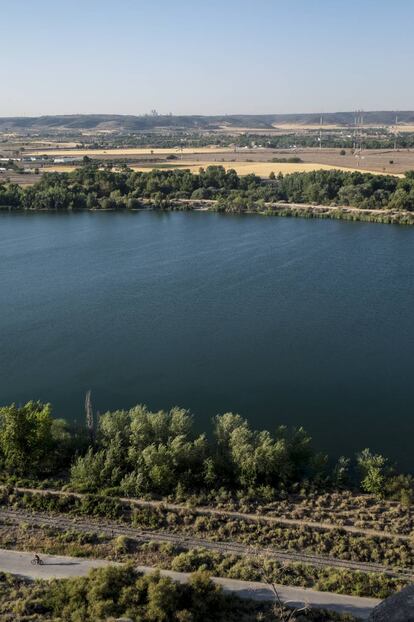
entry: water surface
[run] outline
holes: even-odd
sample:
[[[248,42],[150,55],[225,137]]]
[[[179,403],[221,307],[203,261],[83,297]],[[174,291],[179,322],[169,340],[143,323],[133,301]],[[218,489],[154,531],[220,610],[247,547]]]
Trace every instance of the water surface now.
[[[57,415],[81,419],[85,390],[91,389],[95,407],[102,411],[144,402],[154,409],[181,405],[193,410],[200,430],[205,427],[214,413],[232,411],[246,416],[257,427],[273,428],[280,423],[304,425],[313,435],[318,447],[337,454],[354,452],[366,446],[398,459],[401,466],[414,469],[414,397],[412,389],[414,364],[414,228],[367,223],[194,213],[138,213],[26,214],[0,214],[0,403],[23,402],[31,398],[52,401]]]

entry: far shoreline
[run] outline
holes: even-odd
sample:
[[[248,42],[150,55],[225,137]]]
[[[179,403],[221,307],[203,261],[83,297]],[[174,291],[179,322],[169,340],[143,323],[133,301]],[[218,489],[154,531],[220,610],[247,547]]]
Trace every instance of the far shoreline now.
[[[162,212],[185,211],[204,212],[241,215],[252,215],[288,217],[311,219],[327,219],[374,223],[381,224],[414,225],[414,212],[385,209],[365,209],[348,206],[334,206],[293,203],[266,203],[266,209],[249,209],[237,211],[224,209],[215,209],[219,201],[211,200],[176,199],[170,202],[170,205],[159,206],[148,201],[145,206],[131,209],[101,208],[55,210],[51,209],[29,209],[10,207],[0,207],[0,213],[66,213],[81,213],[85,212],[96,213],[116,213],[158,211]]]

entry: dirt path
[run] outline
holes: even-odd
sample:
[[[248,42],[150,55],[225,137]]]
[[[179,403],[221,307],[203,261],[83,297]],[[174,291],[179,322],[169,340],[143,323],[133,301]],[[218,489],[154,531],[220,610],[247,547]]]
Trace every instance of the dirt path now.
[[[6,572],[33,579],[60,579],[87,575],[91,568],[104,567],[112,563],[105,560],[85,559],[63,556],[42,555],[43,565],[32,565],[30,561],[33,557],[32,553],[0,549],[0,570]],[[376,599],[347,596],[326,592],[319,592],[302,588],[283,586],[276,586],[281,599],[292,606],[302,606],[305,602],[310,608],[321,609],[326,609],[340,613],[346,613],[366,620],[371,611],[380,601]],[[254,582],[248,582],[222,578],[213,578],[213,581],[221,586],[225,592],[232,593],[240,597],[263,601],[273,600],[273,592],[267,584]],[[190,574],[164,570],[160,570],[161,574],[169,577],[173,580],[184,583],[188,581]],[[146,574],[154,572],[155,568],[144,566],[138,566],[137,570]]]
[[[364,535],[368,537],[375,537],[395,539],[406,541],[410,541],[410,536],[406,535],[371,529],[366,529],[349,525],[339,525],[332,523],[294,519],[263,514],[246,513],[228,510],[224,510],[201,506],[189,506],[161,501],[126,498],[121,497],[119,500],[134,507],[146,507],[159,508],[174,511],[187,511],[204,516],[210,516],[225,517],[231,519],[235,519],[280,525],[306,527],[313,529],[328,530],[342,530],[349,533]],[[24,493],[47,494],[65,496],[73,496],[80,498],[87,496],[81,493],[71,493],[48,489],[43,490],[37,489],[19,487],[14,490]]]
[[[412,212],[406,211],[401,211],[389,209],[372,209],[356,207],[344,205],[327,205],[303,203],[283,202],[265,202],[264,205],[268,208],[278,210],[282,209],[295,210],[306,210],[318,212],[334,212],[339,210],[345,213],[360,213],[370,215],[394,215],[399,217],[402,215],[412,216]],[[207,211],[216,205],[218,201],[214,199],[174,199],[174,203],[185,205],[199,211]],[[257,210],[254,210],[253,213],[261,213]]]

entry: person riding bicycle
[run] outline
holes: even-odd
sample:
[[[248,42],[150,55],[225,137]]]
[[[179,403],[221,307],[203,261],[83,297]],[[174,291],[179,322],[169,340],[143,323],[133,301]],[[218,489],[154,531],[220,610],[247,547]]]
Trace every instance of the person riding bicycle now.
[[[36,564],[40,564],[41,562],[41,560],[38,554],[35,554],[34,556],[34,560]]]

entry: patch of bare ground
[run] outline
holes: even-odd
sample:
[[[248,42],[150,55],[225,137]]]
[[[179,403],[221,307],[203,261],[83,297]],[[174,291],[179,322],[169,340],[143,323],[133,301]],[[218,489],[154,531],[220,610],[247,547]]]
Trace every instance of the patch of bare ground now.
[[[6,183],[10,182],[14,184],[17,184],[21,186],[29,186],[34,184],[40,180],[40,174],[36,174],[32,173],[25,174],[10,172],[0,172],[0,183]]]

